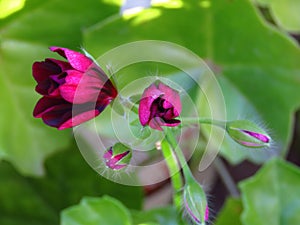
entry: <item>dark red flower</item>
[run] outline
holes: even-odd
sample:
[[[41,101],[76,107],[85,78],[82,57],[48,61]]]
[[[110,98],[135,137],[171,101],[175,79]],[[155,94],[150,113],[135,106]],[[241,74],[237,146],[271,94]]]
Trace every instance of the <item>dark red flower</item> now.
[[[147,88],[144,92],[140,101],[139,108],[139,120],[143,126],[149,125],[152,129],[162,130],[161,126],[172,126],[170,127],[176,126],[180,124],[180,120],[174,118],[179,117],[181,110],[181,103],[179,93],[175,90],[164,84],[160,82],[159,84],[154,83]]]
[[[93,118],[101,113],[105,108],[117,95],[117,90],[102,69],[98,66],[89,58],[83,54],[65,48],[55,47],[50,47],[51,51],[56,52],[68,60],[64,61],[48,58],[41,62],[35,62],[32,68],[34,77],[37,82],[36,91],[43,96],[39,101],[35,107],[33,115],[37,118],[42,118],[47,125],[63,129],[73,127]]]

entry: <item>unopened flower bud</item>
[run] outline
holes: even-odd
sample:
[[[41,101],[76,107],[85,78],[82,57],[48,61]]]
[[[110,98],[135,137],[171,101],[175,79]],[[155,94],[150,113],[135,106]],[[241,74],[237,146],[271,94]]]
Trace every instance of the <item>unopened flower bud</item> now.
[[[183,195],[183,199],[184,207],[188,216],[198,225],[204,225],[205,223],[209,218],[209,211],[208,207],[205,193],[201,186],[193,179],[189,179],[184,188]]]
[[[153,129],[162,131],[163,130],[161,126],[165,126],[174,127],[180,125],[180,120],[176,119],[180,114],[182,106],[181,107],[181,102],[179,93],[175,90],[161,82],[155,82],[145,89],[139,104],[139,117],[140,123],[144,126],[149,125]]]
[[[106,166],[111,169],[116,170],[120,170],[126,167],[129,163],[131,159],[132,154],[130,148],[126,146],[121,143],[116,143],[115,145],[111,147],[104,153],[103,157],[105,161]]]
[[[226,126],[226,130],[227,132],[233,140],[242,145],[247,147],[256,148],[265,147],[269,147],[271,139],[265,131],[254,123],[246,120],[237,120],[235,121],[227,122]]]

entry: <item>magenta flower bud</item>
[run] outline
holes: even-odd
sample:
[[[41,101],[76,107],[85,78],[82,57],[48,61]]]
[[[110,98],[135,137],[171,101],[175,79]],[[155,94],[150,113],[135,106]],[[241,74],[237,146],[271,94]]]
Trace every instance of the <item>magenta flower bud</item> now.
[[[120,170],[126,167],[129,163],[131,159],[132,154],[130,148],[126,146],[121,143],[116,143],[115,145],[111,147],[104,153],[103,157],[105,161],[106,166],[111,169],[114,170]]]
[[[204,225],[209,218],[209,211],[208,207],[205,193],[201,186],[193,179],[189,179],[187,183],[184,188],[183,195],[183,202],[185,211],[187,215],[194,223],[200,225]]]
[[[242,145],[246,147],[256,148],[265,147],[269,147],[271,139],[265,131],[261,128],[255,124],[249,121],[245,120],[237,120],[235,121],[227,122],[226,126],[226,130],[229,135],[233,140]]]
[[[105,108],[117,95],[117,90],[102,69],[95,64],[92,60],[83,54],[65,48],[55,47],[50,47],[50,50],[59,54],[68,61],[64,61],[48,58],[41,62],[35,62],[32,67],[33,72],[33,76],[37,82],[36,91],[43,96],[36,105],[33,114],[37,118],[42,118],[47,125],[62,129],[73,127],[93,118],[101,113]]]
[[[179,93],[175,90],[164,84],[160,82],[158,83],[153,83],[147,88],[145,90],[140,101],[139,108],[139,117],[140,123],[144,126],[148,125],[152,128],[158,130],[162,130],[161,126],[168,126],[172,127],[176,126],[180,124],[180,120],[174,118],[179,117],[181,110],[181,103]]]

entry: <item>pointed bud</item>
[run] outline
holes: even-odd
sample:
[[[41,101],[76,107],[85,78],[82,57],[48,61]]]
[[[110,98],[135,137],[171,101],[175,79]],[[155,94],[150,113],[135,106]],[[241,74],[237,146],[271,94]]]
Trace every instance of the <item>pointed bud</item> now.
[[[121,143],[116,143],[115,145],[111,147],[104,153],[103,157],[105,161],[106,166],[111,169],[116,170],[120,170],[126,167],[129,163],[131,159],[132,154],[131,153],[131,149]]]
[[[271,139],[265,131],[254,123],[246,120],[237,120],[235,121],[227,122],[226,126],[226,130],[232,139],[238,143],[244,146],[253,148],[268,147],[270,146],[270,143]]]
[[[209,211],[208,207],[205,193],[201,186],[193,179],[189,179],[186,184],[184,188],[183,195],[183,201],[185,210],[188,216],[198,225],[204,225],[209,218]]]

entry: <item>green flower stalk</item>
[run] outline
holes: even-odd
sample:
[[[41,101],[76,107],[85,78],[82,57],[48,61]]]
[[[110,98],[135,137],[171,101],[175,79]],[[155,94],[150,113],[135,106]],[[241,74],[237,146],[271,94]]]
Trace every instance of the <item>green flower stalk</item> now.
[[[184,156],[171,130],[167,128],[164,130],[166,134],[166,138],[169,144],[173,150],[175,152],[182,167],[185,183],[183,187],[183,191],[180,196],[180,201],[183,206],[185,211],[187,215],[195,224],[200,225],[205,225],[205,224],[209,217],[209,211],[206,196],[204,191],[201,186],[194,178],[187,164]],[[178,195],[173,196],[178,198]]]
[[[242,145],[246,147],[255,148],[269,147],[270,145],[271,139],[267,133],[261,128],[254,123],[246,120],[238,120],[234,121],[231,121],[226,123],[226,130],[229,135],[233,140]]]
[[[183,193],[183,198],[184,210],[185,208],[187,214],[192,220],[194,222],[199,225],[204,225],[207,220],[208,220],[209,216],[209,210],[207,205],[207,201],[205,193],[201,186],[193,179],[195,178],[188,178],[190,179],[186,179],[186,182]]]

